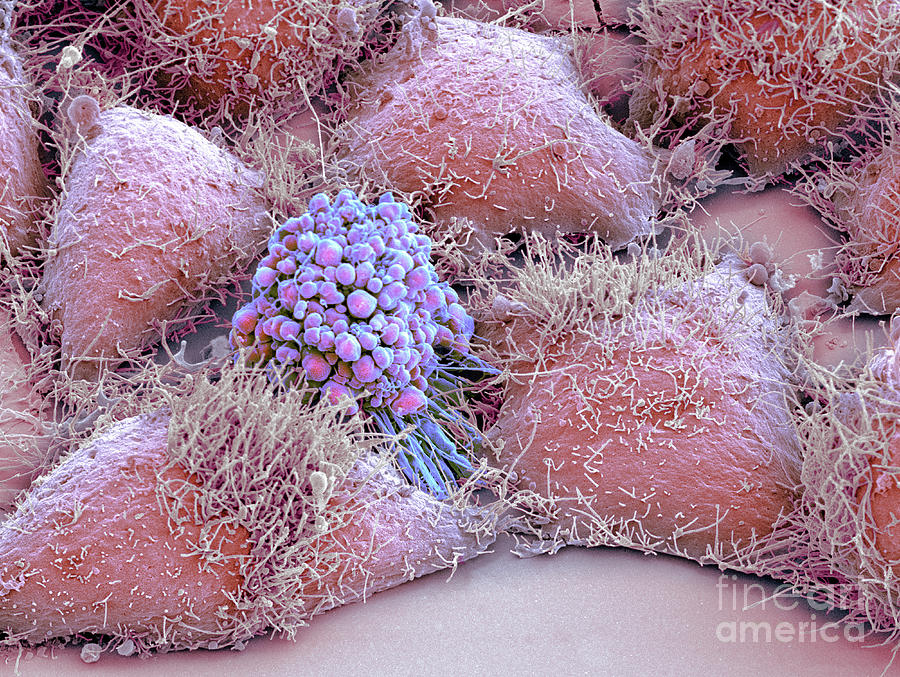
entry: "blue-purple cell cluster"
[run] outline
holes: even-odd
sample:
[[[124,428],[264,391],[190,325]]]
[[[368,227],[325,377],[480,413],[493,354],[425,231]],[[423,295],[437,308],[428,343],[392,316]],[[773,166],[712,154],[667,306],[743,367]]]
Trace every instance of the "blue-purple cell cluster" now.
[[[436,421],[441,420],[466,429],[463,419],[440,404],[438,394],[458,389],[459,356],[470,366],[481,362],[468,354],[474,325],[451,286],[439,281],[430,260],[431,241],[419,232],[407,206],[384,194],[375,205],[364,205],[351,190],[341,190],[332,203],[324,193],[313,196],[304,215],[286,220],[269,238],[268,253],[259,264],[252,281],[253,300],[234,315],[230,337],[232,347],[244,349],[249,363],[265,365],[288,382],[302,376],[335,404],[345,396],[372,416],[383,430],[394,432],[413,422],[418,432],[411,435],[412,455],[400,463],[407,475],[421,477],[434,492],[440,476],[446,482],[470,466]],[[415,449],[416,437],[428,449]]]

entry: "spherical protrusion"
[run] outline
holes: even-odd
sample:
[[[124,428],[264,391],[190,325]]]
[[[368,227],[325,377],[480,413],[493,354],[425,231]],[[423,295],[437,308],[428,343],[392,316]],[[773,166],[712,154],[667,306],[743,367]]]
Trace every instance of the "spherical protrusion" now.
[[[67,109],[67,115],[71,123],[79,133],[85,134],[99,124],[101,112],[99,104],[95,98],[89,95],[80,95],[73,99],[70,103]]]
[[[312,381],[325,381],[329,376],[331,372],[331,367],[323,355],[321,354],[312,353],[304,357],[302,361],[302,367]]]
[[[765,285],[769,278],[769,274],[765,266],[759,263],[753,263],[747,270],[747,278],[750,283],[759,286]]]
[[[347,304],[348,312],[354,317],[361,319],[367,319],[374,313],[378,305],[377,300],[371,294],[366,291],[358,288],[347,296]]]
[[[773,253],[771,247],[763,241],[757,241],[752,244],[749,249],[750,262],[765,265],[772,260]]]

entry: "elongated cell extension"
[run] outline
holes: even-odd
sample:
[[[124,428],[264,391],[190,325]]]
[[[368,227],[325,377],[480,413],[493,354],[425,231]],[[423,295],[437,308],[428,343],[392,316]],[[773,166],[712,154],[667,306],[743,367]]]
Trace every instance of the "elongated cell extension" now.
[[[643,125],[662,124],[677,136],[715,119],[720,133],[736,144],[753,176],[781,175],[793,164],[809,157],[876,107],[896,62],[897,3],[844,0],[821,2],[721,0],[644,0],[639,7],[638,32],[647,42],[643,81],[632,93],[632,117]]]
[[[151,323],[175,319],[213,288],[236,278],[264,243],[270,221],[258,190],[262,179],[231,154],[213,145],[195,130],[171,118],[123,106],[98,113],[96,100],[79,96],[68,109],[74,125],[75,152],[57,208],[44,275],[44,307],[59,321],[63,357],[70,375],[86,378],[97,376],[103,359],[117,360],[160,338]]]
[[[762,264],[788,301],[804,292],[824,298],[828,295],[838,238],[838,233],[812,208],[787,189],[771,187],[767,190],[750,194],[738,189],[722,190],[690,214],[691,230],[695,229],[709,246],[738,252],[745,261]]]
[[[348,173],[389,189],[423,196],[432,210],[438,232],[462,220],[466,225],[463,246],[470,251],[493,246],[495,237],[515,231],[564,232],[596,232],[614,248],[621,248],[640,234],[648,234],[660,200],[653,181],[653,161],[643,147],[614,130],[596,113],[581,90],[570,38],[538,36],[527,32],[460,19],[438,18],[431,22],[411,21],[392,51],[365,66],[349,87],[354,97],[338,154]]]
[[[496,425],[485,434],[498,445],[497,462],[517,474],[519,489],[531,489],[553,502],[539,514],[550,522],[536,528],[538,549],[555,549],[564,545],[621,545],[682,555],[703,561],[736,561],[770,538],[780,514],[792,510],[799,465],[799,447],[789,416],[791,398],[788,338],[767,303],[765,291],[747,281],[746,265],[730,257],[716,268],[682,249],[654,261],[646,257],[621,265],[599,247],[581,255],[556,256],[537,241],[529,243],[539,253],[502,288],[487,284],[485,322],[475,328],[500,350],[500,362],[512,370]]]

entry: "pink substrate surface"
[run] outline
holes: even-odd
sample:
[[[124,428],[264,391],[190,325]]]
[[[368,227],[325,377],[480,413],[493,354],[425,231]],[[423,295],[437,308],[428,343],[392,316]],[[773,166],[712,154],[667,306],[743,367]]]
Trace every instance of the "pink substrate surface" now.
[[[477,558],[452,574],[437,573],[374,596],[364,604],[352,605],[328,612],[298,634],[297,641],[261,638],[249,642],[245,651],[200,651],[156,655],[141,661],[106,652],[90,666],[81,661],[79,648],[28,650],[18,661],[21,677],[91,676],[167,677],[176,674],[216,677],[225,673],[241,677],[270,677],[287,674],[322,676],[338,674],[380,675],[387,674],[549,674],[564,666],[568,673],[669,675],[687,665],[698,674],[727,674],[736,677],[809,674],[831,677],[854,675],[878,677],[890,659],[890,647],[864,648],[852,635],[827,624],[837,619],[795,597],[772,597],[780,590],[772,581],[726,574],[669,556],[651,557],[625,550],[568,548],[553,556],[521,560],[509,552],[513,540],[501,536],[493,553]],[[0,672],[12,675],[18,658],[15,651],[0,655]]]

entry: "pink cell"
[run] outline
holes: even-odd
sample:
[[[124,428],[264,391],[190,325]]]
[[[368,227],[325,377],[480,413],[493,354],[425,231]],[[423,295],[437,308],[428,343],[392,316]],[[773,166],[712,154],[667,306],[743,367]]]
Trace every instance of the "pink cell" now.
[[[470,335],[474,329],[474,322],[468,314],[463,306],[458,303],[454,303],[449,306],[450,319],[449,323],[452,329],[458,333]]]
[[[279,331],[282,340],[287,341],[296,340],[299,335],[300,335],[302,328],[300,324],[292,320],[287,320],[281,323]]]
[[[335,337],[333,331],[326,329],[320,332],[319,348],[326,351],[334,349],[334,341]]]
[[[376,256],[381,256],[384,252],[386,247],[383,238],[379,236],[375,236],[370,239],[370,244]]]
[[[392,410],[398,415],[402,416],[417,412],[425,408],[427,404],[427,399],[423,391],[414,386],[407,386],[390,404]]]
[[[339,358],[347,362],[354,362],[360,359],[362,352],[360,344],[356,337],[348,333],[343,333],[338,335],[335,341],[335,351]]]
[[[351,403],[347,413],[352,415],[359,411],[359,406],[354,397],[350,389],[346,386],[332,380],[324,384],[321,389],[322,393],[331,404],[336,405],[340,404],[342,400],[349,400]]]
[[[254,282],[261,288],[265,288],[274,283],[278,276],[278,271],[267,267],[259,267],[254,276]]]
[[[374,313],[377,306],[376,299],[366,291],[361,289],[357,289],[350,293],[346,300],[349,313],[354,317],[362,319],[368,318]]]
[[[376,381],[382,374],[381,370],[376,365],[370,355],[363,355],[360,359],[353,363],[352,368],[354,374],[357,379],[363,383],[370,383]]]
[[[437,345],[445,347],[448,347],[454,343],[454,335],[450,329],[439,324],[437,327],[435,339]]]
[[[294,282],[289,282],[281,286],[279,290],[279,295],[286,305],[291,308],[295,308],[300,299],[299,290]]]
[[[325,302],[332,305],[336,305],[345,300],[344,295],[338,291],[334,281],[327,281],[320,283],[319,294]]]
[[[339,320],[346,319],[340,315],[335,308],[326,308],[324,314],[325,324],[332,326]],[[336,331],[335,333],[341,333]]]
[[[414,350],[410,350],[410,355],[409,359],[406,364],[406,368],[410,371],[412,378],[415,378],[418,374],[417,370],[422,358],[421,354],[418,350],[412,349]]]
[[[278,271],[286,275],[291,275],[296,272],[297,268],[296,261],[292,258],[285,258],[277,263],[276,267]]]
[[[355,284],[359,287],[366,286],[369,281],[375,273],[374,267],[370,262],[366,261],[357,265],[355,270],[356,272],[356,277]]]
[[[400,208],[399,204],[392,202],[388,203],[383,203],[378,205],[377,210],[379,215],[386,221],[394,221],[400,216]]]
[[[433,323],[424,323],[421,330],[424,334],[424,338],[423,343],[430,346],[434,344],[436,338],[437,332],[437,326]]]
[[[433,313],[445,304],[445,298],[442,290],[437,286],[430,286],[425,292],[425,300],[422,307],[432,313]]]
[[[406,276],[405,281],[406,283],[412,291],[419,291],[426,288],[430,280],[430,277],[427,270],[423,266],[419,266],[410,271]]]
[[[315,214],[319,215],[327,210],[330,205],[330,202],[326,194],[318,193],[311,198],[308,204],[308,214]]]
[[[299,290],[300,294],[304,299],[308,299],[312,298],[316,295],[318,291],[318,287],[316,283],[311,281],[304,281],[301,285]]]
[[[378,340],[374,333],[367,331],[362,331],[358,337],[360,344],[364,350],[370,351],[374,350],[378,343]]]
[[[384,288],[378,295],[377,303],[380,308],[389,311],[396,307],[398,299],[393,293],[392,295],[390,288]]]
[[[395,280],[400,281],[404,280],[406,275],[406,271],[403,266],[398,263],[394,263],[388,267],[387,272],[388,275]]]
[[[374,294],[378,293],[382,290],[383,286],[383,280],[379,277],[373,277],[367,282],[366,287],[367,290]]]
[[[311,346],[315,346],[319,344],[320,338],[320,329],[317,327],[313,328],[305,329],[303,336],[303,342],[307,345]]]
[[[372,352],[372,356],[376,366],[381,369],[385,369],[391,365],[393,361],[393,355],[391,351],[381,346],[377,346]]]
[[[280,326],[287,318],[281,315],[278,315],[269,319],[264,322],[263,331],[265,334],[273,338],[280,338]]]
[[[284,364],[285,363],[296,361],[300,356],[300,352],[294,348],[286,345],[281,345],[275,352],[275,356],[278,361]]]
[[[342,247],[336,242],[332,240],[321,240],[316,247],[315,258],[315,262],[322,267],[329,266],[336,266],[340,264],[342,259],[343,251]]]
[[[303,233],[298,240],[298,244],[302,253],[308,253],[315,248],[319,238],[314,233]]]
[[[398,339],[400,331],[398,325],[391,323],[386,326],[382,332],[381,337],[382,344],[393,345]]]
[[[344,262],[339,265],[338,266],[335,271],[335,279],[339,284],[346,285],[350,285],[354,283],[356,279],[356,270],[351,263]]]
[[[385,317],[382,312],[377,313],[370,319],[369,324],[374,331],[379,331],[383,330],[386,325],[386,321]]]
[[[401,251],[396,254],[394,259],[395,263],[401,265],[406,273],[410,272],[415,266],[414,260],[410,254],[405,251]]]
[[[249,334],[253,333],[259,319],[258,313],[253,309],[249,307],[245,307],[237,312],[233,317],[232,324],[235,329],[244,334]]]
[[[331,366],[322,354],[318,353],[310,353],[303,358],[301,363],[304,370],[309,378],[314,381],[325,381],[331,373]]]

